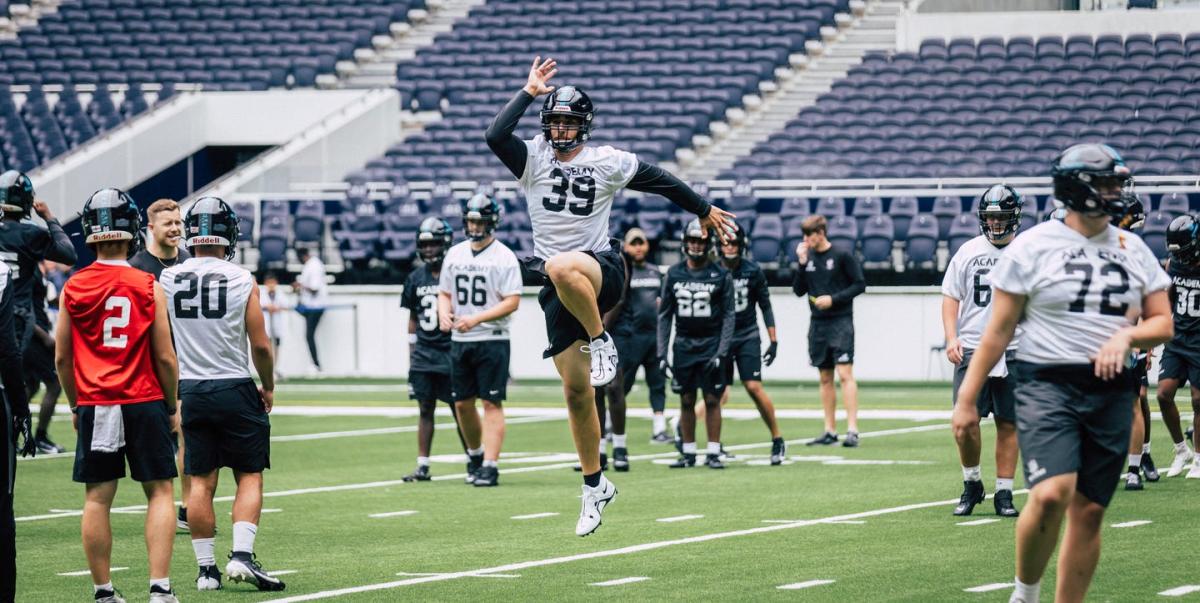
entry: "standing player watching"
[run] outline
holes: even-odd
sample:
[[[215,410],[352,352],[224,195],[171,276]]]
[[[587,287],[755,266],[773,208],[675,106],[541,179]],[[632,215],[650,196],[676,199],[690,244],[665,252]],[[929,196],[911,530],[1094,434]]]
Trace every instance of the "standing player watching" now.
[[[20,369],[22,364],[14,330],[13,288],[10,267],[0,262],[0,380],[5,388],[0,393],[0,448],[4,452],[0,463],[0,603],[12,603],[15,599],[17,574],[16,565],[14,502],[15,473],[18,451],[22,457],[37,453],[37,443],[32,435],[30,411]]]
[[[1174,336],[1164,347],[1159,364],[1159,378],[1157,386],[1157,398],[1164,422],[1174,443],[1174,458],[1166,474],[1170,478],[1180,475],[1190,463],[1194,463],[1186,477],[1200,479],[1200,461],[1192,461],[1196,457],[1188,446],[1180,420],[1180,414],[1175,398],[1178,388],[1189,382],[1193,408],[1200,412],[1200,290],[1200,223],[1193,216],[1185,215],[1174,219],[1169,225],[1166,236],[1169,254],[1167,270],[1171,280],[1170,299],[1174,323]]]
[[[299,302],[296,309],[303,317],[305,321],[306,340],[311,360],[317,372],[322,370],[317,349],[315,335],[328,303],[326,270],[321,259],[308,248],[296,250],[303,265],[302,272],[293,284],[293,288],[299,293]]]
[[[835,249],[826,236],[827,222],[823,216],[817,215],[806,218],[802,224],[804,239],[797,247],[798,266],[793,283],[793,291],[799,296],[808,295],[811,314],[808,334],[810,361],[819,371],[819,389],[824,415],[824,434],[810,441],[806,445],[832,445],[838,442],[836,423],[836,394],[834,388],[834,371],[836,367],[847,415],[847,434],[842,446],[856,448],[859,444],[857,417],[858,405],[857,386],[853,374],[854,339],[853,298],[865,291],[865,282],[860,264],[852,253]]]
[[[451,384],[451,335],[439,329],[438,308],[438,285],[443,262],[453,242],[453,229],[444,219],[432,217],[421,222],[416,235],[416,245],[424,264],[411,272],[405,281],[400,306],[409,310],[408,335],[410,358],[408,377],[409,398],[417,401],[419,409],[417,468],[401,479],[407,482],[431,480],[429,460],[435,428],[434,417],[438,399],[448,404],[457,423]]]
[[[952,419],[955,436],[960,438],[980,420],[975,405],[990,370],[1003,354],[1019,322],[1022,328],[1021,344],[1010,368],[1016,381],[1018,439],[1030,495],[1016,527],[1016,585],[1010,602],[1037,603],[1044,569],[1055,549],[1064,514],[1068,523],[1058,564],[1055,601],[1083,601],[1100,556],[1100,531],[1105,511],[1117,485],[1128,445],[1135,383],[1126,367],[1133,347],[1149,349],[1170,339],[1172,331],[1168,295],[1170,281],[1144,242],[1109,223],[1125,211],[1121,189],[1131,173],[1118,153],[1106,145],[1082,144],[1069,147],[1053,162],[1054,197],[1064,203],[1068,212],[1063,221],[1049,220],[1022,234],[1006,249],[990,274],[993,293],[992,314],[960,388]]]
[[[681,406],[682,456],[669,467],[682,468],[695,466],[697,451],[695,439],[697,416],[695,409],[697,388],[702,389],[708,443],[706,463],[711,469],[723,469],[720,439],[721,425],[721,397],[726,387],[723,360],[729,353],[735,322],[733,282],[729,272],[709,258],[713,245],[712,234],[695,218],[685,228],[683,234],[683,249],[687,259],[668,269],[660,298],[657,348],[660,368],[673,371],[673,390],[680,395]],[[677,333],[673,344],[672,363],[668,363],[667,350],[671,337],[672,320],[676,325]]]
[[[525,87],[505,106],[485,134],[488,145],[520,183],[527,200],[534,234],[535,256],[526,266],[545,283],[538,300],[545,314],[550,344],[542,356],[553,359],[563,384],[571,427],[585,482],[576,534],[585,537],[600,526],[602,510],[614,499],[618,491],[601,473],[598,450],[602,429],[595,410],[594,389],[614,380],[619,366],[617,347],[604,329],[602,318],[621,298],[625,276],[619,246],[607,236],[613,197],[622,188],[662,195],[675,204],[700,217],[703,225],[725,238],[733,228],[732,215],[710,205],[681,181],[653,165],[639,161],[635,155],[609,147],[587,147],[594,116],[593,104],[583,91],[570,85],[556,90],[547,84],[557,72],[555,60],[535,57]],[[523,113],[536,97],[550,92],[540,113],[542,134],[527,142],[513,135]]]
[[[124,603],[112,585],[110,571],[112,541],[110,511],[120,477],[124,477],[126,461],[133,479],[141,483],[147,498],[145,538],[148,553],[151,602],[177,602],[168,580],[174,533],[173,477],[177,476],[171,435],[178,376],[165,296],[152,275],[131,267],[127,262],[141,242],[141,218],[135,202],[123,191],[110,188],[95,192],[83,206],[81,220],[85,241],[94,251],[98,260],[75,274],[62,289],[56,334],[56,366],[73,413],[78,434],[73,479],[87,486],[81,529],[84,548],[93,582],[96,602]]]
[[[185,242],[194,257],[161,272],[161,284],[169,301],[170,317],[180,355],[180,398],[183,403],[182,426],[187,445],[185,471],[193,480],[189,504],[192,544],[199,567],[196,583],[198,591],[222,589],[214,551],[215,516],[212,503],[221,467],[232,468],[237,486],[232,510],[233,542],[226,571],[232,581],[251,583],[261,591],[281,591],[286,585],[263,570],[254,555],[254,544],[262,509],[263,471],[270,467],[270,423],[268,417],[273,405],[274,376],[270,342],[267,336],[256,284],[250,272],[230,262],[234,255],[238,237],[238,220],[234,211],[220,198],[202,197],[191,206],[184,221]],[[252,360],[262,385],[257,388],[247,368]],[[247,358],[247,339],[251,358]]]
[[[41,264],[34,264],[36,274],[32,283],[32,308],[34,324],[32,336],[22,358],[27,397],[32,400],[41,385],[46,386],[40,405],[35,439],[39,453],[54,454],[65,452],[65,448],[57,444],[49,438],[48,431],[59,397],[62,392],[60,382],[54,366],[54,340],[50,334],[52,330],[50,319],[46,307],[46,301],[48,286]]]
[[[978,200],[977,215],[982,234],[965,243],[950,260],[942,285],[942,318],[948,359],[956,365],[954,377],[954,399],[956,399],[971,359],[977,349],[991,310],[992,294],[988,276],[1006,247],[1013,241],[1020,223],[1022,204],[1021,195],[1010,186],[997,184],[987,189]],[[993,500],[996,515],[1015,518],[1019,514],[1013,503],[1013,485],[1017,460],[1016,416],[1013,380],[1009,378],[1006,362],[1016,350],[1018,340],[1015,336],[1008,344],[1005,355],[994,366],[988,367],[988,375],[981,392],[973,402],[979,417],[994,415],[996,428],[996,479]],[[955,436],[961,462],[964,487],[959,503],[952,512],[956,516],[970,516],[975,506],[985,499],[980,463],[982,441],[978,421]]]
[[[510,353],[509,316],[518,308],[522,286],[520,266],[513,252],[493,235],[501,217],[499,205],[486,195],[477,194],[468,201],[464,214],[464,225],[468,239],[450,248],[445,257],[440,275],[438,312],[440,330],[451,333],[451,389],[460,431],[466,447],[469,461],[466,482],[479,487],[498,486],[498,461],[505,433],[502,403],[506,398]],[[477,397],[484,402],[482,425],[475,404]]]

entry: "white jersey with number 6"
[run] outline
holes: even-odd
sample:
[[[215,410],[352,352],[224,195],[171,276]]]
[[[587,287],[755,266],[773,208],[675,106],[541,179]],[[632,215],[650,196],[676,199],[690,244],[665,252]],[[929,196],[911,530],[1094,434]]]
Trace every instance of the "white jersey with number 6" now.
[[[471,241],[464,241],[455,245],[447,252],[439,277],[439,291],[444,292],[450,296],[454,318],[473,316],[491,309],[507,297],[521,294],[522,280],[519,263],[513,252],[498,240],[493,240],[487,247],[477,253],[471,247]],[[509,324],[511,315],[496,320],[480,323],[465,333],[452,331],[452,341],[509,340]]]
[[[992,293],[989,275],[1004,250],[995,246],[985,236],[981,235],[963,244],[951,259],[947,268],[942,285],[942,294],[960,302],[957,324],[958,338],[964,348],[973,350],[978,347],[984,328],[990,316]],[[1009,349],[1017,349],[1019,340],[1016,334],[1009,345]]]
[[[1058,220],[1049,220],[1036,226],[1015,239],[1004,252],[990,274],[993,288],[1028,297],[1021,323],[1023,334],[1017,353],[1018,360],[1041,364],[1088,364],[1116,330],[1136,324],[1142,312],[1142,300],[1148,294],[1167,289],[1171,282],[1152,253],[1140,237],[1111,226],[1095,237],[1087,238]]]
[[[248,341],[245,322],[245,310],[251,294],[257,294],[257,287],[251,274],[243,268],[222,259],[207,257],[194,257],[163,270],[159,282],[164,290],[178,358],[180,379],[194,380],[250,378],[247,349]]]
[[[526,142],[527,160],[519,183],[526,197],[532,225],[535,257],[548,259],[560,253],[570,251],[586,251],[599,252],[609,250],[609,218],[614,195],[628,184],[636,174],[638,163],[637,155],[608,146],[587,146],[571,161],[564,163],[558,161],[551,146],[539,135]]]

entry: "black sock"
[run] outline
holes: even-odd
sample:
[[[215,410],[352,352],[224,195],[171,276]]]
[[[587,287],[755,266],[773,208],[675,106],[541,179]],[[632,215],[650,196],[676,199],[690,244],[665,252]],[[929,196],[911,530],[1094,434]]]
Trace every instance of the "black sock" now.
[[[606,342],[610,341],[610,337],[606,330],[592,340],[600,340]]]
[[[583,477],[585,485],[594,488],[600,486],[600,480],[602,475],[602,471],[598,471],[591,474],[584,475]]]
[[[47,430],[43,429],[38,429],[36,432],[36,439],[47,439]]]

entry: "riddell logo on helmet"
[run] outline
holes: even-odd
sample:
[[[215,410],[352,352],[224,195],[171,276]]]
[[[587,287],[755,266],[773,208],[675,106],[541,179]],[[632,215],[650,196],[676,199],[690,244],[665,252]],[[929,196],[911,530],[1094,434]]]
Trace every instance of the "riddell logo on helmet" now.
[[[220,237],[212,236],[200,236],[198,237],[193,237],[188,241],[192,245],[223,245],[228,244],[226,240]]]
[[[107,232],[95,233],[88,236],[89,242],[100,242],[118,240],[122,240],[130,238],[129,233],[118,231],[109,231]]]

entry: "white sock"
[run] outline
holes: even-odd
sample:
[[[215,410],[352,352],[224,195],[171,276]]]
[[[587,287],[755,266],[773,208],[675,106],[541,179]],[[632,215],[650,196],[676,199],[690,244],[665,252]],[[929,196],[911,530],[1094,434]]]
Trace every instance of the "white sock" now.
[[[1128,457],[1128,468],[1136,468],[1140,467],[1141,460],[1142,454],[1129,454]]]
[[[170,592],[170,583],[169,576],[165,578],[151,578],[149,581],[150,588],[157,586],[161,590],[166,592]]]
[[[429,467],[430,463],[429,457],[425,456],[417,456],[417,465],[421,467]]]
[[[1013,490],[1014,480],[1013,478],[996,478],[996,491],[1005,490],[1009,491]]]
[[[661,413],[655,413],[652,418],[652,430],[654,434],[665,432],[666,430],[666,417]]]
[[[626,434],[615,434],[615,432],[612,436],[612,440],[614,448],[626,448],[627,438]]]
[[[467,450],[467,454],[470,456],[480,456],[484,454],[484,449],[481,445],[481,447]]]
[[[104,584],[93,584],[94,592],[105,591],[113,592],[114,590],[113,586],[111,581]]]
[[[493,468],[498,467],[498,461],[494,460],[484,460],[482,464],[483,467],[491,467]]]
[[[694,455],[697,451],[697,447],[695,442],[683,442],[682,444],[683,454],[690,454]]]
[[[962,466],[962,472],[964,481],[969,481],[976,482],[981,481],[981,467],[978,465],[972,467]]]
[[[1151,450],[1151,443],[1146,441],[1143,445],[1142,452],[1143,455],[1150,454]]]
[[[252,523],[243,521],[233,523],[233,551],[238,552],[253,553],[254,543],[258,526]]]
[[[1174,450],[1176,455],[1185,454],[1188,450],[1188,446],[1186,440],[1174,444]]]
[[[215,538],[200,538],[191,540],[198,565],[202,567],[215,565]]]
[[[719,455],[721,451],[721,446],[720,442],[713,441],[709,441],[707,445],[707,453],[711,455]]]
[[[1040,580],[1031,584],[1022,583],[1018,577],[1014,579],[1015,585],[1014,590],[1010,598],[1010,603],[1039,603],[1040,593]]]
[[[605,454],[607,450],[606,446],[607,440],[602,436],[599,441],[598,448],[600,454]]]

